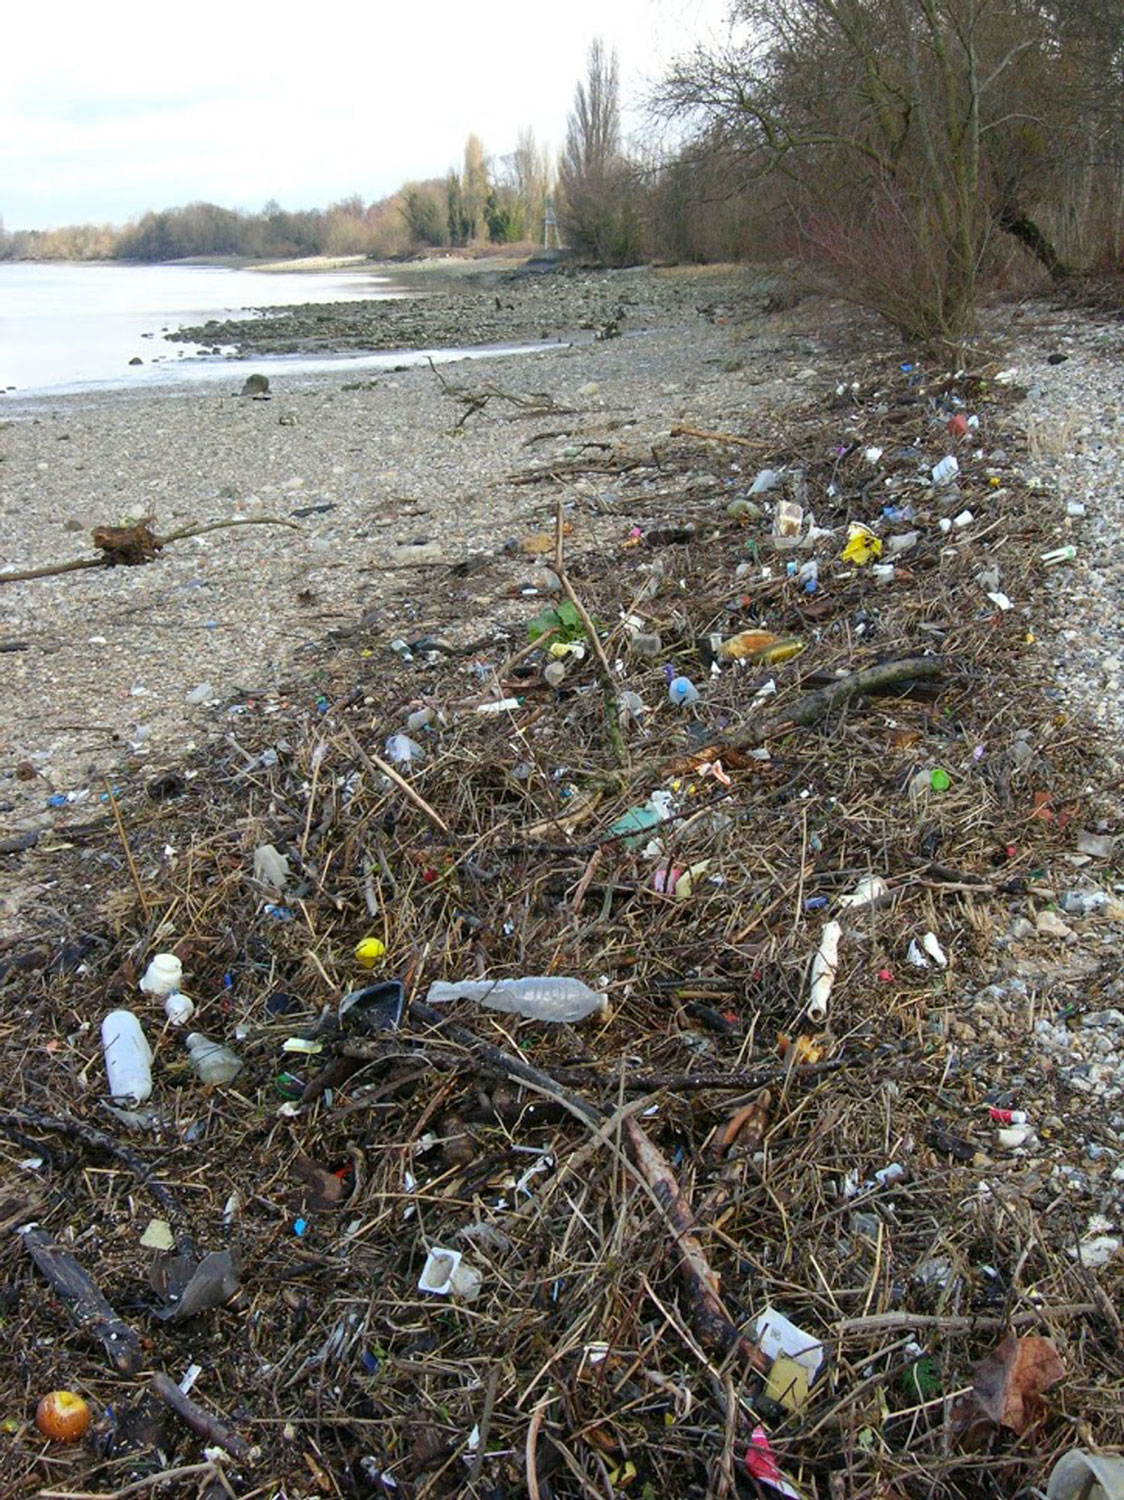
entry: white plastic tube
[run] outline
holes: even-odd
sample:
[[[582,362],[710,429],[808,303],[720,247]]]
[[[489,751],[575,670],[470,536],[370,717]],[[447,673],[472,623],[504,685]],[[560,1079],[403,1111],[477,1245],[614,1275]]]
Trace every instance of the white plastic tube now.
[[[110,1097],[135,1107],[150,1097],[152,1090],[151,1063],[152,1054],[138,1019],[130,1010],[115,1010],[106,1015],[102,1023],[101,1032]]]
[[[812,961],[810,995],[807,1011],[810,1020],[817,1023],[824,1021],[828,1013],[829,998],[835,980],[838,963],[838,952],[842,929],[838,922],[830,921],[824,925],[820,945]]]

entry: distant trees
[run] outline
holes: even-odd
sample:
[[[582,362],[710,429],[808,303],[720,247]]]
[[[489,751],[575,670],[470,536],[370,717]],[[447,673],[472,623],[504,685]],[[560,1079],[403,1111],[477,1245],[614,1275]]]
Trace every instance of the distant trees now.
[[[578,253],[608,264],[624,264],[639,258],[642,251],[641,217],[634,175],[622,149],[618,60],[615,52],[607,53],[600,38],[590,45],[585,79],[577,83],[558,169],[559,216],[564,242]]]

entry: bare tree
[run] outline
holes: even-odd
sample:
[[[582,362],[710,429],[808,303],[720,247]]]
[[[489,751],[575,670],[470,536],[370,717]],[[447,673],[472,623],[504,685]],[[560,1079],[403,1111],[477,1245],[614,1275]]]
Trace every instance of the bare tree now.
[[[578,82],[558,170],[559,216],[564,238],[571,248],[605,262],[622,262],[638,257],[640,236],[635,192],[631,189],[628,166],[621,147],[618,61],[615,51],[608,54],[599,38],[589,46],[586,80]]]
[[[660,94],[664,112],[694,120],[701,138],[721,142],[745,180],[774,177],[774,197],[795,229],[794,244],[808,259],[835,269],[849,294],[887,314],[911,339],[958,346],[973,327],[978,273],[998,228],[1011,232],[1056,275],[1065,267],[1031,213],[1077,113],[1067,105],[1059,63],[1074,56],[1040,0],[735,0],[733,41],[725,51],[700,50],[673,69]],[[1115,0],[1096,0],[1111,12]]]

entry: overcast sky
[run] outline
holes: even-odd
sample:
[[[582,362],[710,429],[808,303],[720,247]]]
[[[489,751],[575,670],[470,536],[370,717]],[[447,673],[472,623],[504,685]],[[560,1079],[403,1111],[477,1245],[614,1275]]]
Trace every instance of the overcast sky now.
[[[430,0],[392,5],[344,0],[329,5],[200,0],[174,6],[132,0],[35,0],[6,8],[0,64],[0,216],[8,230],[91,222],[122,224],[146,211],[204,200],[257,212],[271,198],[288,208],[320,207],[353,193],[376,200],[409,179],[442,174],[460,161],[465,135],[477,132],[490,156],[508,153],[525,125],[556,151],[591,39],[598,35],[619,53],[624,101],[627,105],[675,54],[722,33],[727,0],[525,0],[494,4]]]

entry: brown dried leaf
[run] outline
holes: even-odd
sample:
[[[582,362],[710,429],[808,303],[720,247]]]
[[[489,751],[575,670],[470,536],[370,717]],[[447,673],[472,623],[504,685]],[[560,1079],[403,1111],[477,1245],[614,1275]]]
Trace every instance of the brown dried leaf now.
[[[1039,1418],[1043,1407],[1042,1394],[1065,1376],[1066,1369],[1052,1341],[1037,1335],[1019,1337],[1012,1332],[989,1354],[978,1363],[973,1373],[973,1389],[958,1417],[962,1428],[972,1427],[981,1417],[1021,1435]]]

